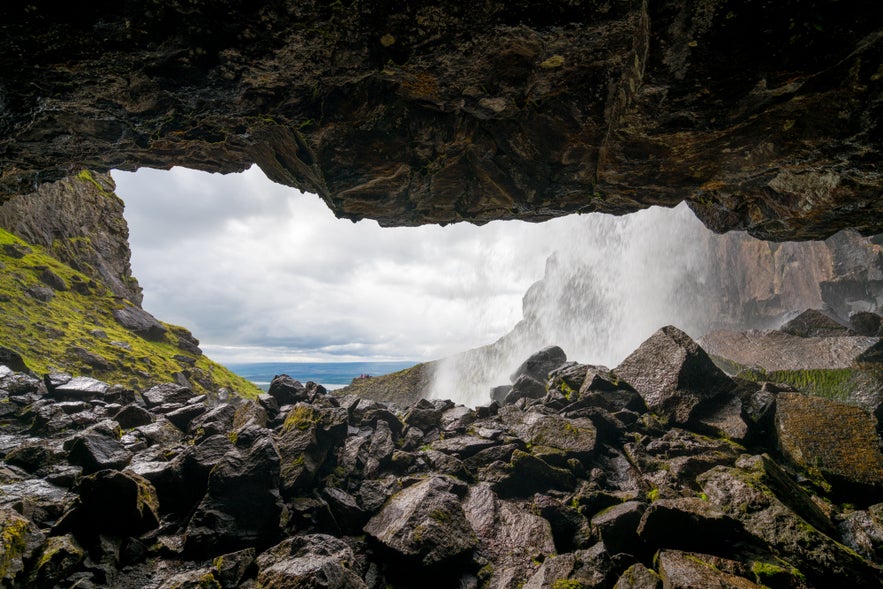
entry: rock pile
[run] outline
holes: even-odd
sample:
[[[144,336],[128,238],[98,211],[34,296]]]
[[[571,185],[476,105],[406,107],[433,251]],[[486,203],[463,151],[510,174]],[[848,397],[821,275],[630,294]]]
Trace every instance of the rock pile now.
[[[0,368],[0,454],[0,577],[4,586],[223,588],[331,587],[340,588],[430,587],[549,588],[770,587],[774,588],[883,587],[883,462],[875,418],[859,408],[817,400],[773,385],[734,381],[719,371],[701,349],[678,329],[661,329],[615,370],[567,362],[561,349],[544,349],[515,372],[515,385],[488,406],[471,409],[441,400],[423,400],[405,407],[328,393],[322,386],[279,375],[260,399],[215,401],[174,383],[136,392],[90,379],[51,375],[41,379],[7,365]],[[831,428],[840,411],[849,427]]]

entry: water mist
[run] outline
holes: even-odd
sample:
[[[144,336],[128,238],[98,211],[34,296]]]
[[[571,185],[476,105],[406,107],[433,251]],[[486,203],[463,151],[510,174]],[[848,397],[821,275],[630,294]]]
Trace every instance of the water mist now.
[[[622,217],[594,214],[577,218],[572,234],[557,244],[555,253],[548,259],[543,279],[530,287],[523,300],[523,318],[513,330],[494,344],[445,359],[438,364],[431,397],[448,398],[469,405],[487,404],[490,386],[508,383],[511,372],[531,353],[547,345],[560,345],[567,353],[570,360],[613,367],[659,327],[672,323],[694,335],[699,335],[710,321],[699,300],[709,268],[706,249],[695,246],[710,233],[684,204],[674,209],[653,208]]]

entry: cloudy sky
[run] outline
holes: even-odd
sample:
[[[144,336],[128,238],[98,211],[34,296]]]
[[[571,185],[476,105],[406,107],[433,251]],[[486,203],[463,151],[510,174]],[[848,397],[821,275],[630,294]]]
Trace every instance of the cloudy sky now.
[[[572,217],[538,225],[519,222],[494,222],[479,228],[465,223],[446,227],[380,228],[377,222],[337,220],[319,197],[271,183],[256,166],[245,173],[222,176],[178,168],[168,171],[142,169],[135,173],[113,172],[118,194],[125,202],[133,256],[133,271],[144,290],[144,307],[164,321],[184,325],[195,333],[207,354],[221,362],[289,361],[412,360],[432,359],[491,342],[509,330],[521,318],[521,299],[528,286],[542,277],[546,258],[574,232],[579,218]]]

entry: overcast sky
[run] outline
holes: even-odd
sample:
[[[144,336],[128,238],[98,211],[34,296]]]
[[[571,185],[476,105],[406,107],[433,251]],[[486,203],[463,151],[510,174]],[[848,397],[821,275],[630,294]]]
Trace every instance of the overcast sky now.
[[[446,227],[382,228],[375,222],[338,220],[318,197],[274,184],[256,167],[244,173],[223,176],[178,168],[167,171],[143,169],[135,173],[113,172],[118,194],[125,201],[133,258],[133,271],[144,290],[143,307],[164,321],[186,326],[201,340],[203,349],[211,358],[224,362],[289,361],[412,360],[434,359],[496,340],[521,318],[521,298],[531,283],[542,278],[546,258],[576,229],[577,216],[540,224],[498,221],[479,228],[465,223]]]

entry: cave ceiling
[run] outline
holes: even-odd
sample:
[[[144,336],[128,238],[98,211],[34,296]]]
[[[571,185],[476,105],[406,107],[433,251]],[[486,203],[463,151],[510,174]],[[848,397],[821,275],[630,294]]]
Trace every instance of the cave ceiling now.
[[[883,3],[872,1],[577,0],[448,2],[444,1],[129,1],[77,3],[7,2],[0,11],[0,199],[80,171],[180,166],[229,174],[257,164],[273,181],[319,194],[339,217],[372,218],[387,226],[507,219],[538,221],[576,212],[626,213],[654,205],[673,206],[685,199],[704,224],[717,231],[746,230],[758,237],[779,240],[823,238],[845,227],[867,234],[883,232],[880,161],[883,129]]]

